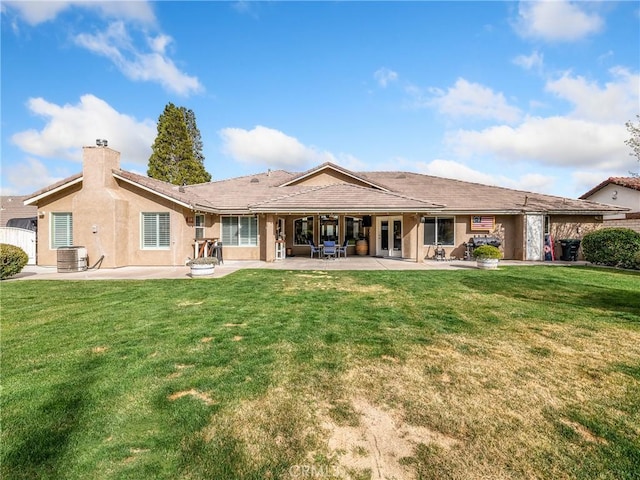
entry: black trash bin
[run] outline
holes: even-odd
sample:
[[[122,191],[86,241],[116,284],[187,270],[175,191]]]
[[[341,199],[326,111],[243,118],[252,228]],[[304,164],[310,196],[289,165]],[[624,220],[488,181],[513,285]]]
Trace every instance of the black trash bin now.
[[[577,239],[565,239],[560,241],[562,251],[561,256],[561,260],[566,261],[576,261],[578,256],[578,252],[580,245],[581,241]]]

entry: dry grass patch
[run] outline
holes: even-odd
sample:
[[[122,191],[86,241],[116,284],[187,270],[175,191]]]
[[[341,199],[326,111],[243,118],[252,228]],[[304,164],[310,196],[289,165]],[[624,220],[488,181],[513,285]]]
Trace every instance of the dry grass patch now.
[[[202,392],[200,392],[194,389],[189,389],[191,390],[186,390],[177,392],[172,394],[167,397],[169,401],[173,401],[177,400],[186,396],[190,396],[197,399],[201,401],[207,405],[212,405],[215,403],[210,396]]]
[[[392,290],[385,286],[380,284],[363,284],[356,281],[355,279],[343,276],[334,276],[322,271],[310,273],[297,273],[292,275],[286,280],[282,290],[288,293],[294,293],[300,291],[318,291],[334,290],[340,292],[345,292],[355,294],[366,294],[388,296],[392,293]]]
[[[265,395],[226,408],[212,418],[210,423],[200,434],[206,443],[210,445],[215,452],[224,445],[234,445],[233,452],[224,454],[238,458],[243,468],[235,474],[250,477],[260,471],[262,478],[285,478],[289,473],[289,466],[309,462],[305,455],[317,451],[319,446],[313,400],[286,388],[277,387],[267,391]]]
[[[373,405],[363,398],[354,398],[351,403],[358,417],[357,425],[340,425],[326,417],[321,426],[328,432],[327,445],[329,456],[335,458],[343,471],[377,480],[392,478],[404,479],[412,477],[412,472],[402,460],[412,456],[417,445],[422,444],[435,444],[447,450],[457,443],[456,440],[424,427],[420,427],[404,423],[399,413],[389,409],[384,409]]]
[[[201,300],[199,301],[194,301],[188,300],[186,301],[181,301],[177,303],[177,306],[180,307],[184,307],[201,305],[205,302]]]
[[[605,444],[604,440],[577,421],[564,418],[563,412],[577,408],[589,408],[588,401],[624,397],[628,387],[625,376],[612,370],[612,364],[637,361],[640,356],[640,333],[608,329],[592,337],[586,337],[572,326],[552,325],[535,332],[525,329],[514,333],[507,339],[497,336],[478,338],[458,334],[428,347],[413,350],[400,365],[384,361],[360,365],[347,372],[343,382],[354,391],[366,392],[369,405],[385,405],[388,426],[395,417],[396,432],[406,432],[408,428],[421,427],[425,429],[405,443],[403,466],[408,466],[422,478],[499,478],[511,475],[540,478],[543,471],[536,462],[556,456],[562,433],[558,428],[559,423],[576,432],[578,437],[588,443]],[[374,410],[361,402],[358,408],[365,421],[373,422]],[[553,476],[557,478],[572,478],[560,463]],[[549,350],[542,356],[531,352],[531,343]],[[397,433],[396,448],[402,445],[401,433]],[[368,433],[359,439],[373,438],[374,433]],[[444,444],[432,438],[451,439]],[[423,444],[411,451],[409,447]]]

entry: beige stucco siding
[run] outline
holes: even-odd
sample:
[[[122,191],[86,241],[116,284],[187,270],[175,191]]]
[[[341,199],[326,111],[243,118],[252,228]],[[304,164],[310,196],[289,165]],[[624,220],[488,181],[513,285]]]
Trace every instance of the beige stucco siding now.
[[[130,265],[183,265],[193,253],[194,228],[185,222],[190,211],[172,202],[125,183],[113,189],[89,191],[75,187],[47,198],[38,208],[43,218],[39,218],[38,251],[38,264],[45,266],[55,266],[57,262],[57,250],[51,248],[51,213],[73,212],[73,245],[86,247],[91,265],[104,255],[102,266],[108,268]],[[170,247],[165,249],[143,249],[141,238],[141,219],[143,213],[170,213],[170,230],[171,236]]]

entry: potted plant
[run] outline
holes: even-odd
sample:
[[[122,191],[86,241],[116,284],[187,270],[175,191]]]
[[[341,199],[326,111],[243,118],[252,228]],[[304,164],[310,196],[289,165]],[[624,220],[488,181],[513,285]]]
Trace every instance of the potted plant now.
[[[201,257],[192,259],[187,262],[187,266],[190,266],[192,276],[199,276],[210,275],[214,273],[215,265],[219,264],[218,263],[218,259],[215,257]]]
[[[473,255],[476,259],[477,263],[477,267],[481,269],[497,269],[499,260],[502,256],[502,254],[498,248],[494,246],[490,245],[483,245],[478,247],[473,250]]]

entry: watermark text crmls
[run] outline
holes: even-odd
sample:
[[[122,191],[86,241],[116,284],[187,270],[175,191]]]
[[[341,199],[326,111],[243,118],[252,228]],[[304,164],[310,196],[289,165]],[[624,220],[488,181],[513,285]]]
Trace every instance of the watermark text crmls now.
[[[292,479],[302,479],[307,478],[318,479],[341,478],[345,478],[346,471],[339,466],[317,465],[301,464],[299,465],[294,465],[289,468],[289,474]]]

